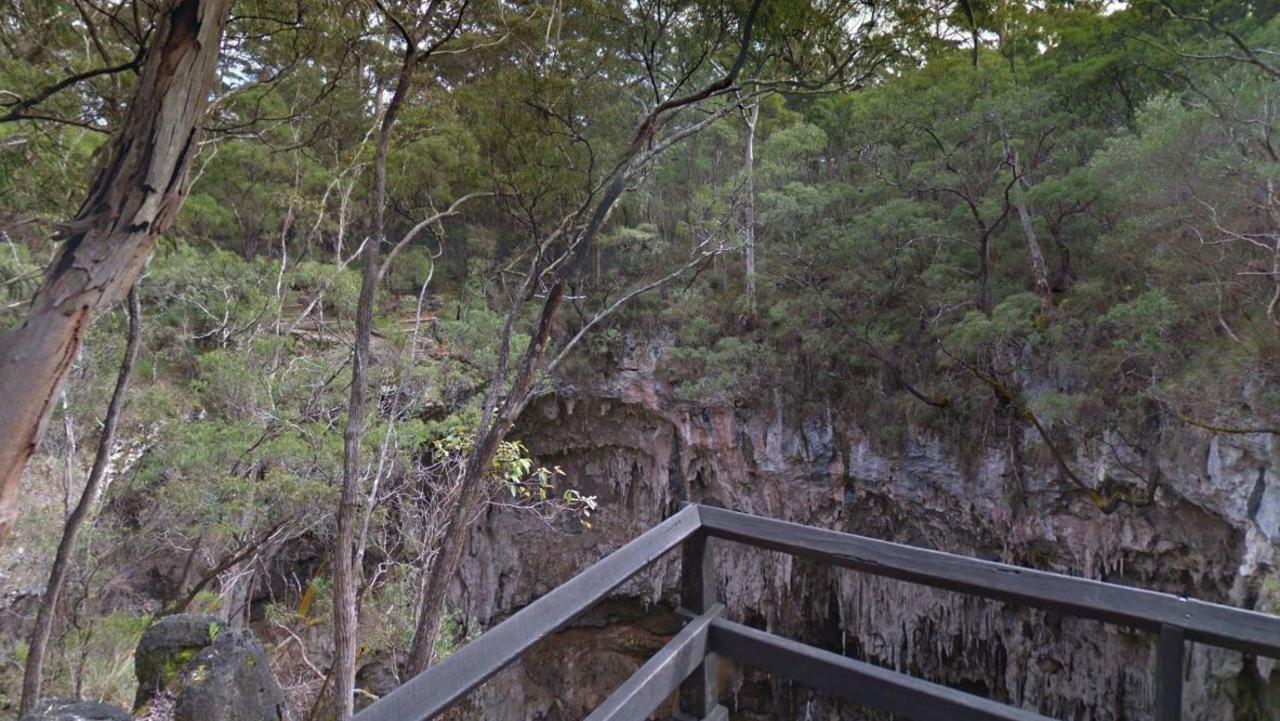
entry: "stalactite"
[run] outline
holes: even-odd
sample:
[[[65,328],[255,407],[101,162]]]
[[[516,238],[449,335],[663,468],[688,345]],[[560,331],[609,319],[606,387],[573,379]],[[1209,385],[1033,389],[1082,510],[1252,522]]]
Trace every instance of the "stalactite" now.
[[[694,500],[710,500],[747,512],[1092,578],[1106,577],[1169,591],[1193,590],[1211,600],[1230,600],[1246,588],[1238,579],[1262,572],[1273,557],[1271,541],[1255,530],[1241,534],[1229,503],[1236,480],[1252,489],[1261,447],[1243,446],[1254,440],[1231,438],[1199,456],[1195,445],[1174,448],[1186,469],[1212,468],[1212,492],[1193,470],[1182,493],[1195,499],[1161,506],[1141,515],[1120,512],[1104,517],[1087,505],[1063,500],[1043,473],[1027,468],[1028,499],[1025,509],[1009,509],[1002,491],[1006,456],[995,448],[964,460],[944,439],[922,433],[911,436],[902,449],[884,449],[858,427],[838,426],[818,407],[808,422],[776,392],[754,412],[740,408],[689,412],[663,395],[662,386],[640,372],[609,388],[614,397],[607,415],[587,396],[579,397],[577,414],[561,414],[554,424],[533,425],[524,436],[535,453],[550,452],[588,492],[600,494],[604,510],[599,528],[575,541],[572,562],[536,554],[537,547],[501,545],[519,525],[496,514],[505,531],[489,535],[498,546],[484,560],[505,583],[490,609],[513,608],[528,602],[531,588],[548,588],[657,522],[676,505],[676,488],[688,488]],[[1153,639],[1146,635],[826,566],[732,543],[716,543],[717,577],[728,616],[788,635],[825,638],[832,650],[1000,698],[1057,717],[1117,721],[1147,718],[1152,698]],[[1227,721],[1243,663],[1239,655],[1192,645],[1187,673],[1188,719]],[[619,591],[660,605],[673,599],[679,560],[666,559]],[[759,708],[762,677],[735,677],[730,690],[735,708]],[[797,689],[780,693],[819,718],[838,718],[829,702]],[[813,474],[828,445],[839,448],[823,477]],[[1093,458],[1074,459],[1083,468],[1093,467]],[[846,500],[846,477],[856,479]]]

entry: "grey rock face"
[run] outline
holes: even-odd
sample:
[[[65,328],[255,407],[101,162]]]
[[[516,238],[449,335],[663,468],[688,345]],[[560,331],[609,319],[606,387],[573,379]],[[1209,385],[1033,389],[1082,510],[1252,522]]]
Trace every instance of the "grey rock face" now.
[[[288,714],[284,697],[273,675],[263,646],[250,632],[238,629],[220,631],[214,641],[188,662],[180,680],[174,710],[174,721],[286,721]]]
[[[202,649],[211,643],[221,624],[214,616],[177,614],[163,617],[146,629],[135,652],[135,672],[138,682],[134,705],[135,710],[140,708],[156,695],[173,687],[190,660]]]
[[[860,426],[858,410],[790,406],[766,389],[742,407],[695,408],[675,400],[644,353],[625,361],[626,370],[593,386],[533,404],[516,433],[537,456],[568,471],[567,484],[600,500],[595,528],[547,530],[540,522],[506,510],[493,510],[474,531],[452,604],[486,627],[524,606],[657,523],[688,499],[814,526],[1261,610],[1276,609],[1280,551],[1280,439],[1263,436],[1214,436],[1195,429],[1171,429],[1156,450],[1165,480],[1153,506],[1104,513],[1062,484],[1051,465],[1014,468],[1004,447],[962,448],[935,434],[912,430],[896,442]],[[1146,721],[1154,715],[1154,638],[1145,634],[839,569],[728,543],[716,543],[718,593],[731,618],[769,628],[772,632],[1060,718],[1100,721]],[[539,647],[555,663],[533,657],[501,674],[482,690],[478,715],[490,721],[568,717],[603,700],[617,684],[588,670],[605,667],[624,678],[644,661],[633,620],[594,630],[579,622]],[[1193,643],[1185,671],[1185,719],[1200,721],[1248,721],[1280,719],[1280,674],[1271,663]],[[735,719],[865,719],[864,713],[767,676],[736,673],[725,696]],[[640,605],[669,606],[677,584],[678,554],[670,554],[616,592]],[[1090,477],[1101,478],[1114,458],[1085,451],[1071,461]],[[572,704],[557,696],[566,686],[574,690]]]
[[[22,717],[20,721],[130,721],[131,717],[128,711],[106,704],[93,701],[85,701],[73,699],[42,699],[36,703],[32,711]]]

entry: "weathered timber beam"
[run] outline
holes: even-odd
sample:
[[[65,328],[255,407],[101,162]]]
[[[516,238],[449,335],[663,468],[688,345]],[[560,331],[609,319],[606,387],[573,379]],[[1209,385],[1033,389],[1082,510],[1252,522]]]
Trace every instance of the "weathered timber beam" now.
[[[1163,626],[1181,629],[1189,640],[1280,659],[1280,617],[1219,605],[1163,593],[1041,571],[920,548],[709,507],[699,507],[705,530],[712,536],[831,563],[843,567],[1001,601],[1023,604],[1079,617],[1128,626],[1158,633]]]
[[[702,664],[707,652],[708,632],[713,620],[723,617],[723,607],[717,604],[688,624],[634,674],[587,717],[586,721],[644,721],[679,688],[680,684]]]
[[[424,721],[435,716],[520,656],[535,644],[563,627],[638,572],[681,543],[700,527],[698,506],[688,506],[469,643],[438,664],[411,679],[354,717],[355,721]]]
[[[919,721],[1053,721],[1049,717],[1023,710],[822,650],[722,619],[716,619],[711,623],[710,650],[753,667],[849,701]]]

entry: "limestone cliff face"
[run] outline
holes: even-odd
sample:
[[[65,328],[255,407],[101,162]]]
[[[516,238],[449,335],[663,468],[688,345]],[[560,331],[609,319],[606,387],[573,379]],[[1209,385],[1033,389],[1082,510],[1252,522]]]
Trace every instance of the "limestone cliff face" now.
[[[552,529],[508,511],[493,511],[475,532],[455,597],[465,614],[485,625],[501,619],[661,520],[685,498],[757,514],[973,556],[1199,597],[1243,607],[1267,608],[1276,594],[1274,568],[1280,543],[1280,445],[1270,436],[1217,436],[1191,431],[1167,437],[1159,451],[1164,486],[1150,508],[1123,508],[1108,516],[1055,479],[1052,469],[1014,468],[1001,448],[959,449],[941,438],[909,433],[904,443],[886,443],[858,423],[857,409],[789,408],[771,388],[745,389],[746,407],[695,408],[675,401],[654,370],[658,349],[639,349],[609,380],[544,399],[529,410],[519,434],[543,462],[563,465],[575,487],[600,499],[597,527]],[[732,617],[797,639],[1067,719],[1135,721],[1151,718],[1155,645],[1149,635],[845,571],[731,544],[718,544],[719,592]],[[477,696],[487,719],[578,719],[660,646],[675,624],[670,612],[679,560],[672,556],[623,588],[606,608],[538,647],[529,661],[500,675]],[[1187,718],[1209,721],[1280,718],[1280,676],[1270,664],[1193,644],[1186,672]],[[740,719],[862,719],[867,714],[747,671],[734,675],[727,701]],[[1101,478],[1108,456],[1076,460]]]

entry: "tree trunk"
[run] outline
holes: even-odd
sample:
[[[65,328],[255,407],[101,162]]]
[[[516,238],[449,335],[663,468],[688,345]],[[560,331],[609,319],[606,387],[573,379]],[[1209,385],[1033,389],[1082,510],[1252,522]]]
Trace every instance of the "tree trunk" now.
[[[1016,211],[1018,215],[1031,260],[1035,291],[1041,298],[1042,312],[1047,315],[1053,308],[1053,292],[1042,247],[1037,237],[1032,210],[1025,196],[1032,187],[1020,162],[1019,156],[1001,119],[997,117],[995,121],[1000,132],[1007,161],[1016,179],[1019,191],[1012,199]]]
[[[1273,293],[1266,310],[1266,316],[1276,331],[1280,334],[1280,241],[1276,241],[1273,252],[1271,277],[1273,285]]]
[[[745,63],[755,21],[763,0],[752,0],[739,44],[737,59],[724,76],[695,92],[661,102],[641,119],[609,182],[605,185],[589,217],[566,254],[551,263],[552,267],[565,261],[543,303],[535,332],[512,379],[510,389],[497,404],[499,393],[506,380],[507,361],[514,324],[523,298],[532,292],[533,282],[549,270],[535,261],[526,276],[524,288],[511,308],[501,339],[498,370],[490,380],[490,388],[476,432],[475,445],[468,458],[461,487],[441,542],[441,549],[424,585],[423,603],[406,667],[407,675],[415,676],[430,666],[451,579],[456,575],[465,545],[469,521],[487,494],[489,470],[501,442],[529,401],[534,379],[551,336],[551,326],[563,302],[565,289],[564,266],[571,267],[581,261],[626,188],[628,178],[674,140],[649,147],[660,124],[672,113],[730,89]],[[679,138],[706,125],[696,125]],[[580,334],[565,347],[567,351]]]
[[[744,156],[744,198],[742,228],[745,262],[745,288],[748,299],[749,313],[753,321],[757,317],[756,288],[755,227],[756,223],[754,181],[754,145],[756,129],[759,113],[759,102],[753,104],[746,120],[747,130]]]
[[[993,311],[993,301],[990,283],[990,236],[993,230],[980,223],[979,232],[978,255],[979,262],[978,275],[978,306],[983,315],[990,318]]]
[[[550,338],[552,324],[563,301],[564,283],[560,282],[553,286],[544,302],[536,331],[513,381],[511,389],[498,410],[483,417],[477,429],[477,441],[467,461],[458,497],[450,514],[441,542],[441,548],[430,570],[424,585],[421,610],[406,667],[409,677],[421,673],[432,663],[449,586],[459,567],[471,518],[479,510],[487,495],[489,471],[501,443],[528,402],[535,374]],[[495,386],[500,386],[504,378],[497,376],[492,381]]]
[[[1048,229],[1050,237],[1057,250],[1057,260],[1053,285],[1053,292],[1061,294],[1069,290],[1074,284],[1075,279],[1069,245],[1063,235],[1060,219],[1057,223],[1050,223]]]
[[[334,691],[338,721],[345,721],[354,715],[357,614],[356,607],[359,568],[355,568],[355,534],[361,479],[361,448],[363,437],[373,310],[381,267],[380,260],[385,233],[385,213],[387,193],[387,156],[394,124],[412,85],[412,77],[419,55],[411,41],[406,48],[396,88],[383,116],[375,158],[375,184],[373,196],[373,233],[365,250],[361,289],[357,307],[354,345],[352,355],[352,375],[347,420],[343,435],[344,443],[343,471],[337,519],[337,531],[334,567]]]
[[[1052,286],[1049,277],[1045,257],[1034,227],[1034,221],[1031,210],[1026,200],[1020,197],[1014,201],[1027,245],[1032,264],[1035,291],[1041,298],[1042,311],[1047,314],[1052,310],[1053,304]],[[1019,180],[1024,192],[1030,189],[1030,185],[1023,180]]]
[[[441,539],[441,546],[422,583],[421,609],[406,666],[407,676],[413,676],[425,670],[435,661],[435,649],[445,608],[449,586],[459,567],[466,544],[469,522],[486,498],[487,472],[501,440],[497,434],[490,433],[483,449],[478,446],[467,462],[461,484],[461,490]]]
[[[65,240],[34,297],[24,323],[0,337],[0,439],[0,543],[7,539],[17,516],[16,499],[23,470],[38,445],[50,410],[95,311],[118,301],[136,280],[159,234],[167,228],[186,196],[188,171],[216,69],[221,34],[231,0],[177,0],[168,6],[154,35],[133,100],[105,163],[95,176],[87,198],[75,218],[59,233]]]
[[[111,451],[124,400],[141,344],[141,308],[138,288],[135,283],[128,296],[129,329],[124,357],[106,413],[93,464],[78,503],[66,521],[44,593],[40,601],[35,623],[29,638],[29,649],[25,665],[18,716],[25,715],[39,699],[42,685],[43,664],[59,599],[62,592],[78,532],[89,516],[98,499],[110,460]]]

